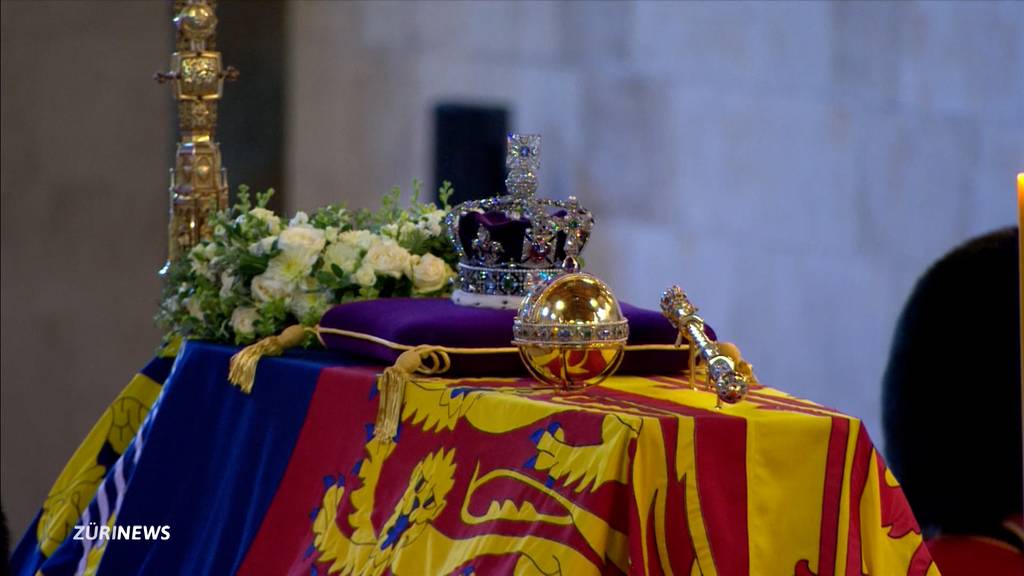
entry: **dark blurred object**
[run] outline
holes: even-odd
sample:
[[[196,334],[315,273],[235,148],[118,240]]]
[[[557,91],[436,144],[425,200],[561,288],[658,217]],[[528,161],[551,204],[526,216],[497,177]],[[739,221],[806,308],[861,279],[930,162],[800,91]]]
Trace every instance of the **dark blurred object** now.
[[[280,210],[283,206],[282,185],[284,181],[284,107],[287,13],[282,0],[219,0],[217,11],[219,22],[217,41],[225,59],[241,71],[241,78],[224,96],[219,119],[218,138],[223,147],[223,162],[230,168],[232,195],[240,184],[246,184],[255,192],[275,187],[277,193],[270,203],[271,209]]]
[[[941,536],[928,542],[929,551],[934,561],[944,576],[1006,575],[1010,576],[1024,576],[1024,556],[1019,549],[1002,541],[981,537],[959,536]]]
[[[0,566],[0,574],[5,575],[9,573],[10,551],[10,541],[8,525],[6,515],[3,509],[2,505],[0,505],[0,549],[2,549],[3,558],[3,562]]]
[[[898,322],[883,385],[883,420],[889,461],[926,536],[991,537],[1021,552],[1021,537],[1006,520],[1019,519],[1022,511],[1022,462],[1021,391],[1018,275],[1018,229],[1004,229],[967,242],[934,264],[918,282]],[[955,543],[949,549],[963,549]],[[939,561],[939,570],[948,573]]]
[[[449,180],[454,188],[454,194],[449,202],[453,206],[464,201],[490,197],[504,192],[505,168],[504,164],[506,136],[508,131],[508,114],[505,108],[455,104],[440,104],[435,108],[434,191],[438,189],[443,181]]]

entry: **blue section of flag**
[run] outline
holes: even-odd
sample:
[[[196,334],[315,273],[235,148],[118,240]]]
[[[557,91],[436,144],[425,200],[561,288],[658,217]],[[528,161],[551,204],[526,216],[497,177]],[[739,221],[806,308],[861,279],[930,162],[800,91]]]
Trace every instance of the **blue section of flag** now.
[[[37,514],[10,557],[10,565],[11,573],[18,576],[34,576],[45,565],[47,575],[74,574],[83,551],[82,543],[69,538],[47,559],[38,548],[37,531],[41,513]],[[134,470],[136,446],[134,439],[126,449],[124,455],[118,455],[109,443],[105,443],[95,457],[96,464],[104,467],[105,475],[97,491],[97,496],[92,501],[87,509],[94,519],[99,516],[100,504],[99,492],[103,491],[107,508],[117,501],[117,483],[112,476],[116,469],[122,481],[130,477]],[[139,372],[158,384],[163,384],[171,370],[173,365],[173,358],[154,358]],[[141,426],[143,434],[147,434],[158,400]],[[75,535],[73,529],[69,536]]]
[[[165,382],[173,366],[173,358],[166,358],[158,357],[153,359],[139,372],[149,378],[153,381],[161,384]]]
[[[169,525],[171,536],[167,541],[110,541],[98,574],[230,574],[236,572],[270,504],[302,426],[322,364],[307,359],[271,358],[261,360],[252,393],[247,395],[227,382],[228,360],[237,348],[193,342],[186,343],[165,385],[158,419],[152,429],[117,521],[120,525]]]
[[[305,419],[306,413],[322,367],[347,363],[336,355],[302,351],[260,361],[252,394],[247,395],[227,382],[228,361],[238,348],[199,342],[186,342],[172,368],[170,360],[155,360],[142,372],[158,382],[166,378],[163,391],[143,425],[141,433],[116,463],[121,477],[110,472],[87,511],[93,520],[113,510],[120,494],[123,499],[115,517],[119,526],[169,526],[169,540],[108,540],[97,575],[150,574],[235,574],[258,530],[280,482]],[[44,576],[74,574],[82,561],[83,542],[67,539],[49,559],[43,559],[36,548],[34,524],[11,560],[17,574],[34,574],[37,567]],[[117,490],[117,485],[131,484],[131,490]],[[137,450],[136,443],[141,436],[143,445]]]

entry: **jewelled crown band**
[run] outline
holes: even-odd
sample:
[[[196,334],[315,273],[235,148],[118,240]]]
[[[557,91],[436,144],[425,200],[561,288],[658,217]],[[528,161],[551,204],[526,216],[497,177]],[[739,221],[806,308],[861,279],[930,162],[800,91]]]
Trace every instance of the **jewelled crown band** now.
[[[454,208],[444,219],[449,236],[460,259],[458,289],[453,298],[458,304],[471,301],[473,305],[505,307],[510,299],[523,297],[533,282],[550,279],[562,271],[567,260],[577,258],[589,238],[593,225],[593,216],[572,197],[564,201],[535,197],[541,140],[539,135],[509,134],[507,144],[506,164],[508,171],[506,182],[507,194],[485,199],[465,202]],[[491,296],[500,297],[492,303],[486,299]]]
[[[562,269],[558,268],[538,269],[504,269],[475,266],[459,262],[458,267],[458,289],[469,294],[498,295],[505,296],[523,296],[532,285],[549,280],[562,273]]]

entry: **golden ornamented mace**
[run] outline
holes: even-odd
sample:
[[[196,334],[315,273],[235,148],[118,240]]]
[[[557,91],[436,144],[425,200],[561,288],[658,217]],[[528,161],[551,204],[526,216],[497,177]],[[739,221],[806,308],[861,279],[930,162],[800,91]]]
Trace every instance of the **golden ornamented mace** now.
[[[155,79],[160,83],[170,82],[178,105],[179,133],[174,166],[170,172],[170,210],[168,262],[160,273],[166,273],[170,263],[187,254],[198,242],[211,236],[209,220],[213,213],[228,206],[228,188],[226,170],[222,165],[219,145],[214,140],[217,119],[218,103],[222,95],[224,80],[236,80],[239,72],[232,67],[223,68],[221,53],[215,50],[216,30],[215,0],[174,0],[174,21],[177,30],[176,50],[172,55],[170,72],[157,72]]]

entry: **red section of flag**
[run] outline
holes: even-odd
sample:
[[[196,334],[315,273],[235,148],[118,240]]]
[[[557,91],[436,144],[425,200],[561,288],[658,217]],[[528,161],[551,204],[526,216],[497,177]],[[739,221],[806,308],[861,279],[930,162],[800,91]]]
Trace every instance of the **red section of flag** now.
[[[344,417],[354,421],[375,418],[375,404],[368,402],[353,402],[352,398],[366,398],[375,383],[376,370],[365,368],[333,368],[322,371],[308,409],[306,419],[277,492],[239,570],[239,575],[288,574],[308,574],[314,557],[307,553],[313,541],[311,514],[320,507],[325,476],[341,477],[347,471],[342,463],[353,463],[362,457],[364,441],[357,425],[342,427],[338,425],[339,407],[345,406]],[[344,386],[324,384],[339,379],[344,379]]]
[[[749,552],[747,510],[746,440],[746,419],[719,414],[715,416],[695,419],[694,440],[698,494],[714,562],[719,574],[725,575],[749,573]]]
[[[880,454],[876,454],[876,462],[878,467],[879,495],[881,510],[881,518],[883,527],[889,528],[888,536],[897,540],[912,532],[920,535],[920,530],[911,510],[907,503],[900,487],[896,486],[890,486],[886,481],[885,476],[888,469]]]
[[[664,535],[670,554],[671,571],[675,574],[689,574],[696,558],[696,554],[689,526],[686,495],[685,489],[686,481],[685,477],[676,481],[669,481],[666,490],[666,515]],[[677,452],[678,420],[674,418],[664,418],[660,420],[669,464],[669,475],[674,480],[675,455]]]
[[[823,494],[818,569],[818,576],[834,576],[839,524],[839,512],[850,423],[848,419],[841,417],[832,417],[832,422],[829,440],[828,456],[826,461],[825,478]]]
[[[871,455],[872,451],[872,446],[866,432],[863,427],[859,427],[851,470],[850,487],[848,496],[849,510],[849,524],[847,548],[847,563],[846,570],[847,576],[861,576],[862,559],[860,505],[872,463]]]

